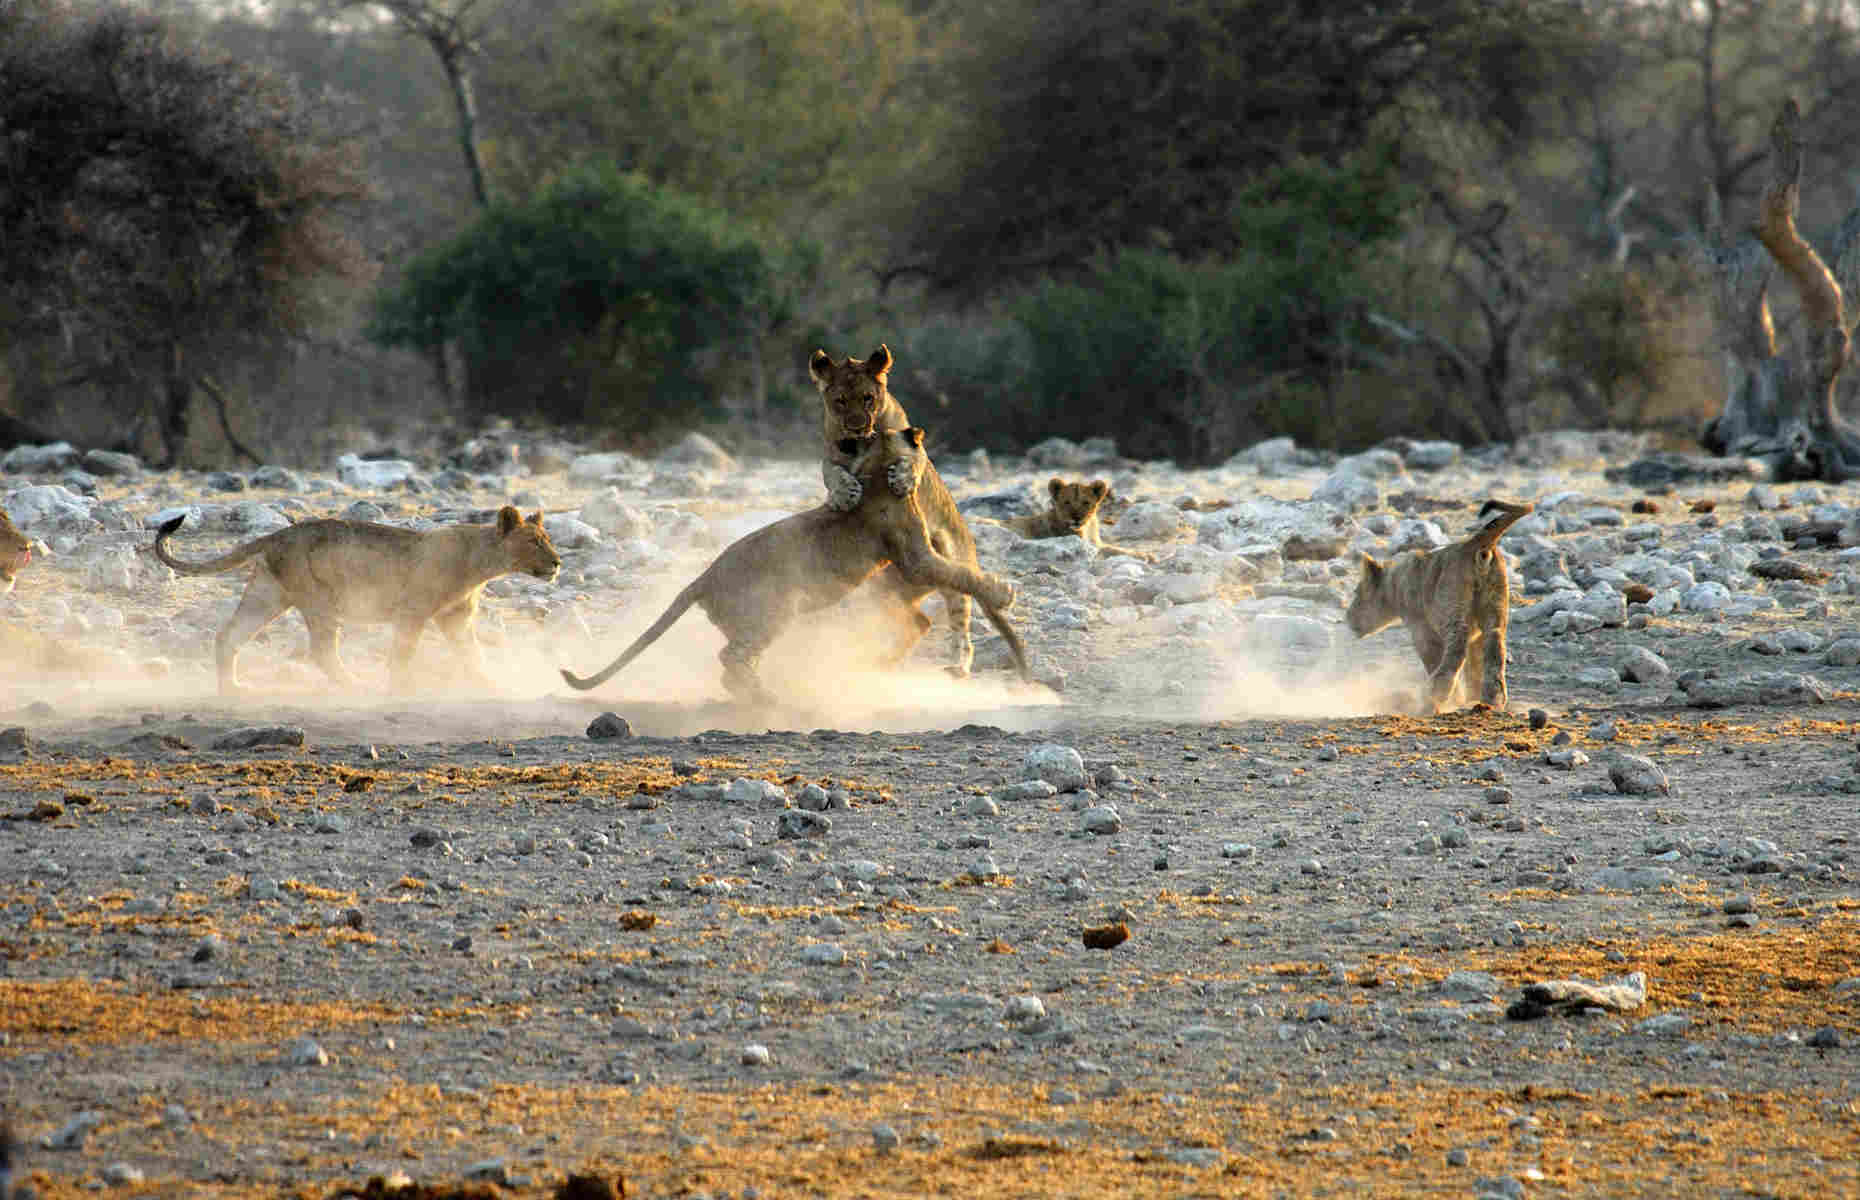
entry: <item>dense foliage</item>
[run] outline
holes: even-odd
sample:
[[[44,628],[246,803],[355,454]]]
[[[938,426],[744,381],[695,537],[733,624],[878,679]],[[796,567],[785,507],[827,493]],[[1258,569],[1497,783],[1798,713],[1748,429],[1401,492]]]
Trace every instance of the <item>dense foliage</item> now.
[[[743,333],[770,319],[774,299],[772,263],[759,244],[719,212],[608,164],[574,168],[526,201],[493,204],[477,222],[413,260],[400,284],[383,292],[367,333],[378,343],[430,351],[455,342],[466,361],[471,402],[477,410],[644,429],[661,414],[687,414],[704,395],[698,379],[700,353],[723,336]]]
[[[1396,433],[1480,442],[1572,422],[1700,423],[1723,399],[1706,290],[1684,273],[1685,246],[1721,212],[1748,220],[1778,95],[1804,100],[1802,226],[1820,244],[1851,205],[1860,103],[1860,15],[1824,0],[1408,0],[1350,7],[1310,0],[1018,0],[986,5],[930,0],[284,0],[263,6],[169,3],[160,20],[104,0],[82,21],[54,0],[20,0],[4,9],[8,136],[59,140],[72,105],[17,106],[38,87],[62,88],[81,113],[96,76],[57,34],[48,40],[58,73],[27,61],[22,21],[68,31],[93,20],[156,32],[171,47],[188,28],[236,51],[239,86],[277,90],[276,128],[181,104],[145,114],[151,127],[170,120],[294,167],[259,193],[279,217],[318,217],[350,182],[318,127],[338,123],[364,143],[376,205],[355,229],[385,272],[369,344],[338,320],[296,366],[324,360],[332,405],[352,378],[422,371],[424,401],[474,423],[490,413],[533,414],[637,433],[648,415],[703,422],[728,439],[809,400],[805,356],[816,345],[853,353],[883,339],[899,353],[893,384],[942,446],[1016,449],[1049,432],[1114,435],[1129,451],[1206,461],[1276,432],[1344,448]],[[254,313],[308,313],[301,299],[341,293],[292,287],[261,303],[129,305],[138,287],[0,310],[17,397],[55,393],[74,361],[150,365],[185,331],[182,363]],[[100,170],[83,178],[87,236],[149,229],[154,215]],[[14,279],[64,280],[73,243],[48,219],[49,235],[7,230]],[[339,279],[343,271],[274,270],[287,259],[262,249],[264,215],[221,252],[279,280]],[[307,224],[298,251],[337,247]],[[497,206],[481,214],[473,171]],[[54,185],[35,212],[61,213]]]
[[[327,133],[287,79],[189,43],[154,16],[130,8],[69,9],[51,2],[0,7],[0,309],[14,373],[26,379],[20,390],[53,393],[56,381],[99,381],[135,398],[118,429],[146,420],[159,425],[167,457],[178,455],[185,441],[191,395],[199,374],[240,344],[303,331],[317,323],[326,281],[368,277],[370,268],[341,226],[338,215],[361,198],[366,185],[351,147]],[[54,394],[33,408],[51,409]]]

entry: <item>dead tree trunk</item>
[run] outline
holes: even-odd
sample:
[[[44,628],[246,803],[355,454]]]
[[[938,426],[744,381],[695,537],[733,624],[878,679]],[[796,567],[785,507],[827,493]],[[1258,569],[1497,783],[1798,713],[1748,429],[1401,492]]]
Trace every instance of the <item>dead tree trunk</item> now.
[[[1835,412],[1835,384],[1849,354],[1849,325],[1844,313],[1844,294],[1860,285],[1860,204],[1841,223],[1833,248],[1834,272],[1800,235],[1796,227],[1802,159],[1799,106],[1789,98],[1771,127],[1770,177],[1756,222],[1749,233],[1729,241],[1715,228],[1697,245],[1700,264],[1714,281],[1718,337],[1727,365],[1726,400],[1721,414],[1707,425],[1700,440],[1714,454],[1759,459],[1775,481],[1815,479],[1837,482],[1860,476],[1860,434]],[[1769,280],[1777,267],[1794,288],[1802,308],[1803,336],[1790,352],[1779,351],[1768,300]]]

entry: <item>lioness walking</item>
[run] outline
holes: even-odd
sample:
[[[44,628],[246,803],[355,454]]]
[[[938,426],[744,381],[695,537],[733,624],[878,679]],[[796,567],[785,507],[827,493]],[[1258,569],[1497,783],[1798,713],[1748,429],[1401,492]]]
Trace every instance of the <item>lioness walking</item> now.
[[[474,626],[483,586],[492,579],[517,572],[553,582],[562,563],[542,525],[540,510],[526,520],[515,507],[505,506],[493,525],[461,525],[423,531],[343,519],[314,519],[262,536],[222,556],[197,563],[174,558],[166,545],[185,520],[185,513],[161,525],[152,550],[159,561],[183,575],[223,573],[255,560],[257,564],[237,609],[215,640],[219,690],[229,695],[241,692],[234,665],[240,648],[273,620],[295,606],[309,628],[311,657],[332,680],[344,685],[355,683],[338,656],[343,621],[393,623],[396,632],[389,664],[395,687],[404,689],[417,640],[429,619],[446,635],[475,679],[488,683]]]

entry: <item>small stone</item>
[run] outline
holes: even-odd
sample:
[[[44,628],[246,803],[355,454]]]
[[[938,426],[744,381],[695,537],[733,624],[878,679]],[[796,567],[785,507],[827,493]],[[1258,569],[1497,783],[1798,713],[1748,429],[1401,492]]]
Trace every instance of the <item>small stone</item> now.
[[[827,836],[831,831],[833,823],[831,818],[825,814],[801,809],[787,809],[782,811],[777,820],[777,836],[782,839],[815,839]]]
[[[870,1130],[875,1150],[882,1154],[888,1154],[898,1149],[901,1141],[899,1134],[893,1127],[887,1124],[876,1124]]]
[[[809,944],[801,948],[801,961],[810,965],[819,965],[832,966],[843,965],[847,959],[846,950],[836,943],[825,942]]]
[[[306,733],[302,727],[282,725],[245,727],[231,731],[212,743],[212,748],[216,750],[240,750],[266,746],[287,746],[300,747],[305,744]]]
[[[1815,1030],[1805,1042],[1809,1047],[1819,1049],[1831,1049],[1838,1048],[1844,1043],[1839,1030],[1832,1026],[1824,1026]]]
[[[92,1131],[103,1123],[102,1114],[92,1110],[87,1110],[74,1115],[60,1129],[45,1140],[44,1144],[49,1150],[70,1150],[82,1148]]]
[[[1642,755],[1622,753],[1616,755],[1609,765],[1609,778],[1619,793],[1625,795],[1671,795],[1670,783],[1664,771],[1651,760]]]
[[[329,1065],[330,1057],[325,1049],[313,1039],[306,1037],[292,1042],[286,1049],[284,1058],[287,1065],[301,1067],[320,1067]]]
[[[625,739],[631,736],[632,732],[630,724],[626,719],[608,710],[597,716],[586,728],[586,736],[591,740]]]
[[[1009,998],[1002,1020],[1009,1025],[1020,1025],[1043,1020],[1047,1014],[1044,1005],[1037,995],[1024,994]]]
[[[1531,708],[1528,713],[1529,727],[1533,730],[1542,730],[1549,724],[1549,714],[1541,708]]]
[[[105,1185],[113,1187],[140,1184],[144,1179],[144,1173],[132,1164],[117,1162],[104,1167],[100,1174]]]
[[[1081,754],[1074,748],[1049,743],[1035,747],[1025,757],[1022,764],[1022,780],[1044,780],[1060,792],[1077,791],[1089,785]]]
[[[771,1062],[771,1055],[767,1046],[759,1043],[752,1043],[743,1047],[740,1056],[740,1060],[743,1065],[755,1067],[766,1066]]]

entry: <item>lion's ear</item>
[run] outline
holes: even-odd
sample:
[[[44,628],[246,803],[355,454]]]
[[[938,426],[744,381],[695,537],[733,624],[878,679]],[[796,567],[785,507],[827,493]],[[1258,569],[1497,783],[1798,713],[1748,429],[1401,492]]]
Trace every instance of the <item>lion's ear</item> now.
[[[1094,480],[1091,485],[1091,491],[1095,498],[1101,501],[1108,495],[1110,490],[1109,485],[1105,480]]]
[[[1382,565],[1373,558],[1366,554],[1361,554],[1360,558],[1362,573],[1365,578],[1374,578],[1379,577],[1382,571]]]
[[[528,519],[528,523],[536,526],[540,528],[543,524],[544,514],[542,510],[538,508]]]
[[[876,379],[885,377],[892,365],[893,361],[891,353],[886,344],[881,343],[877,349],[865,360],[865,368],[867,373]]]
[[[1065,486],[1063,480],[1059,477],[1053,477],[1049,480],[1048,487],[1049,495],[1056,500]]]
[[[825,382],[827,374],[832,365],[831,356],[823,349],[816,348],[813,352],[809,361],[810,376],[817,382]]]
[[[925,431],[918,427],[909,427],[903,431],[905,436],[915,448],[921,449],[924,441]]]
[[[500,535],[507,535],[522,523],[522,516],[518,509],[513,506],[507,505],[500,509],[498,516],[498,530]]]

